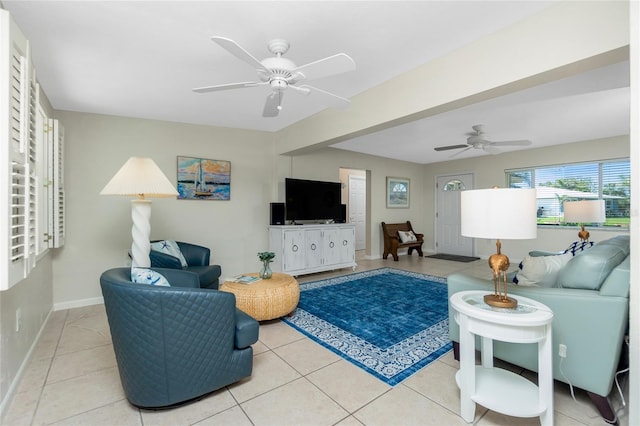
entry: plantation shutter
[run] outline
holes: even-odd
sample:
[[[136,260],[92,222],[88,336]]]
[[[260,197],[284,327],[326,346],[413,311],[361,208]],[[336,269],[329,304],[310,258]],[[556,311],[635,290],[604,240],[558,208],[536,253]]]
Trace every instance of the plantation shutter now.
[[[27,197],[27,216],[26,221],[27,225],[27,256],[26,275],[35,265],[37,254],[37,201],[36,197],[37,191],[36,146],[36,125],[35,121],[36,117],[36,92],[35,74],[32,70],[31,75],[27,82],[29,86],[28,97],[28,113],[26,122],[27,132],[27,174],[28,178]]]
[[[52,238],[50,240],[50,247],[57,248],[64,246],[65,236],[65,202],[64,179],[63,169],[64,163],[64,129],[57,119],[49,119],[49,128],[51,137],[50,141],[49,177],[49,205],[53,207],[50,217],[49,231]]]
[[[0,93],[2,109],[0,109],[0,127],[3,131],[0,137],[0,147],[8,154],[0,163],[0,192],[7,201],[0,215],[0,226],[8,231],[8,238],[2,241],[0,265],[0,290],[7,289],[26,277],[31,266],[29,262],[30,239],[29,230],[31,226],[29,211],[31,207],[30,190],[31,181],[29,159],[32,147],[30,139],[36,135],[32,119],[35,103],[31,96],[35,79],[30,60],[29,43],[6,11],[0,9],[0,63],[2,67],[0,74]]]

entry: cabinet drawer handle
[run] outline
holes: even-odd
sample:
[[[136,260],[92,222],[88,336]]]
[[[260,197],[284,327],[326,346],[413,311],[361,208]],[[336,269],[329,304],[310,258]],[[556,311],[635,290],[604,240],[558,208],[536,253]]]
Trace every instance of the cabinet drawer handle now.
[[[293,245],[292,247],[292,251],[295,252],[299,251],[298,250],[298,246],[297,245]]]
[[[335,245],[334,242],[330,242],[329,246],[330,248],[334,248]]]
[[[316,244],[314,243],[311,244],[311,249],[314,250],[316,250]]]
[[[348,241],[347,240],[343,240],[343,246],[347,246],[348,245]]]

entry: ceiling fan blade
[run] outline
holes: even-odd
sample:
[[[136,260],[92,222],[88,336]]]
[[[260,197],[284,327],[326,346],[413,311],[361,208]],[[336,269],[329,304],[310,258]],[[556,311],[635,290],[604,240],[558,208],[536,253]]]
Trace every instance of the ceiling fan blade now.
[[[213,41],[241,60],[248,63],[252,66],[256,68],[257,70],[261,70],[269,74],[270,72],[260,61],[248,52],[234,41],[228,38],[215,36],[212,36],[211,39]]]
[[[503,141],[491,142],[490,145],[495,146],[527,146],[532,144],[533,143],[529,140],[514,140],[510,141]]]
[[[300,92],[306,92],[305,94],[322,100],[322,102],[331,107],[337,109],[344,109],[348,107],[351,102],[347,99],[323,90],[319,89],[315,87],[306,85],[300,86],[288,86],[295,89]]]
[[[462,150],[455,153],[448,158],[451,158],[456,157],[456,156],[473,148],[475,148],[472,146],[468,146],[467,148]]]
[[[489,144],[490,145],[483,145],[482,150],[490,154],[495,155],[500,153],[500,150]]]
[[[300,66],[293,70],[293,73],[299,73],[303,75],[306,80],[316,79],[355,70],[356,66],[352,58],[343,53],[340,53],[335,55],[322,59]]]
[[[263,117],[277,117],[281,108],[281,103],[283,94],[281,90],[277,92],[273,92],[267,96],[264,107],[263,113]]]
[[[232,89],[252,87],[268,84],[261,82],[240,82],[238,83],[234,83],[218,85],[202,87],[192,89],[194,92],[201,93],[226,90]]]
[[[442,151],[456,149],[466,148],[469,146],[465,144],[458,144],[460,145],[455,145],[436,147],[433,149],[436,151]]]

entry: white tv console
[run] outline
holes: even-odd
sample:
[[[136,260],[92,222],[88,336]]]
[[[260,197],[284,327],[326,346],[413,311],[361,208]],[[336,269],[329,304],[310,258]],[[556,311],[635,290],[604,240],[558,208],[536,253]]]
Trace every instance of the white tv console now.
[[[277,272],[283,272],[294,276],[350,267],[355,270],[357,265],[355,261],[355,224],[315,224],[313,225],[286,225],[269,227],[269,233],[270,251],[274,252],[276,256],[272,265],[272,269]]]

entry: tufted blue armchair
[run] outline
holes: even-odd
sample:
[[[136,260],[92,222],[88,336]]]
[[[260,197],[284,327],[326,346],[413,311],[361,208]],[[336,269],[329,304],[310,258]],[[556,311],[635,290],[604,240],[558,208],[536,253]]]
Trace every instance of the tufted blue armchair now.
[[[181,252],[187,262],[188,266],[183,268],[178,259],[165,253],[153,250],[150,253],[151,267],[158,268],[184,269],[198,274],[201,288],[218,289],[219,282],[219,278],[221,274],[221,269],[219,265],[210,265],[210,248],[183,242],[176,241]]]
[[[132,283],[130,268],[114,268],[106,271],[99,277],[121,381],[128,400],[135,406],[146,408],[156,408],[167,407],[189,401],[207,394],[251,375],[253,359],[252,344],[258,340],[258,322],[235,307],[235,296],[230,293],[199,288],[199,279],[196,273],[174,269],[152,268],[166,277],[172,287],[164,287]]]

